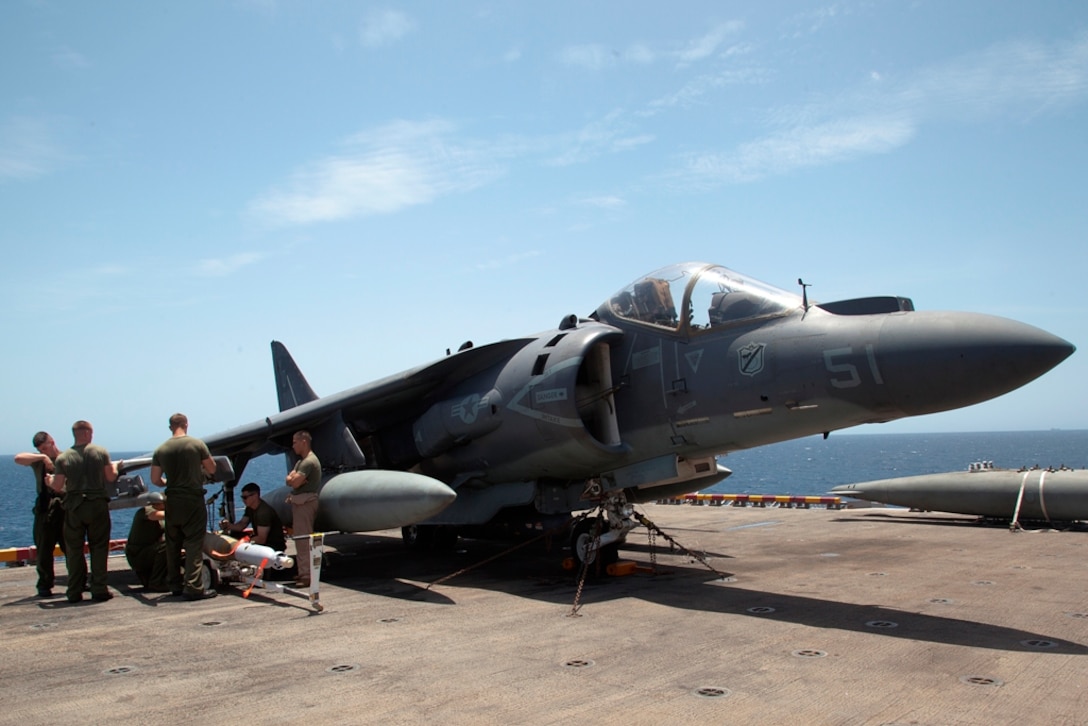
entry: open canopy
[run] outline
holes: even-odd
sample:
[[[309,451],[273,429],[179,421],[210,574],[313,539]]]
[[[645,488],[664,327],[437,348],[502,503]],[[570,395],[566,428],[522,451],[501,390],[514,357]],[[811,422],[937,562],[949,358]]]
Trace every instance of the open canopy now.
[[[722,266],[692,261],[669,266],[641,278],[614,295],[597,309],[599,319],[624,319],[687,333],[694,333],[753,319],[781,315],[802,306],[801,297],[735,272]]]

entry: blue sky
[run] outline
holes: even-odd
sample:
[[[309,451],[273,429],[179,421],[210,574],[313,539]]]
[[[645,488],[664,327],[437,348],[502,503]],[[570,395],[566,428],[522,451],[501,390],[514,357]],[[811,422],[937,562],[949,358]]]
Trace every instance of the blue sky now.
[[[25,450],[35,429],[51,429],[64,444],[77,417],[93,421],[98,442],[118,451],[151,448],[167,435],[166,418],[177,409],[188,413],[197,436],[258,419],[276,409],[268,341],[283,340],[319,393],[330,393],[435,359],[469,338],[478,344],[546,330],[570,312],[583,315],[641,274],[681,260],[711,260],[788,290],[802,276],[818,301],[885,293],[912,296],[918,309],[959,309],[996,314],[1037,325],[1084,348],[1087,343],[1088,121],[1088,6],[1069,2],[601,3],[457,2],[298,2],[82,3],[11,0],[0,5],[0,325],[6,343],[0,361],[0,453]],[[1041,379],[998,400],[963,410],[868,428],[887,432],[1087,428],[1088,351],[1081,351]]]

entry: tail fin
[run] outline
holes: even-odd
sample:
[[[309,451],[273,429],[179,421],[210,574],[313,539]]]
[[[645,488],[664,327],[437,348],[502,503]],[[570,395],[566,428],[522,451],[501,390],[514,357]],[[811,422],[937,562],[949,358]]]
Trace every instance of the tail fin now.
[[[312,425],[310,430],[314,450],[321,462],[324,470],[348,470],[365,467],[366,459],[355,438],[344,422],[340,412],[336,411],[319,423]],[[276,340],[271,344],[279,407],[281,412],[319,399],[284,345]],[[286,451],[289,469],[297,458],[291,451]]]
[[[271,345],[276,384],[278,396],[279,410],[283,411],[315,400],[319,397],[310,386],[285,346],[277,341],[272,341]]]

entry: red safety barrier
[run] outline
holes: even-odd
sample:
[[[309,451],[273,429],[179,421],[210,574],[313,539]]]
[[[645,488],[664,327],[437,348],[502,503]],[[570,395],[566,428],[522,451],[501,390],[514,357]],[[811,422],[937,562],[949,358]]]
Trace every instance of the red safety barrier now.
[[[12,548],[0,549],[0,563],[28,562],[37,558],[37,548],[33,546],[30,547]],[[112,553],[123,552],[127,539],[109,540],[109,551]],[[54,550],[54,557],[63,558],[64,554],[57,545]],[[89,554],[89,547],[84,542],[84,554]]]
[[[676,504],[687,503],[700,505],[708,503],[713,506],[719,506],[726,502],[736,506],[754,505],[762,507],[771,504],[805,508],[815,505],[838,509],[843,507],[842,499],[836,496],[782,495],[743,494],[689,494],[681,496],[658,501],[665,504]]]

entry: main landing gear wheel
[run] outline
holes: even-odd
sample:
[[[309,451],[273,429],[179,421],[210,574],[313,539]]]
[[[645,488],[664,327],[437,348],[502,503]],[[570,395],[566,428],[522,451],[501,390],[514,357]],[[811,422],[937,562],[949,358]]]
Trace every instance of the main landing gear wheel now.
[[[577,565],[577,572],[580,573],[583,565],[588,562],[590,575],[604,574],[604,567],[619,561],[618,542],[594,549],[594,528],[597,524],[597,519],[587,518],[576,523],[571,534],[571,551]],[[596,534],[597,539],[609,530],[608,522],[601,522],[600,531]]]

